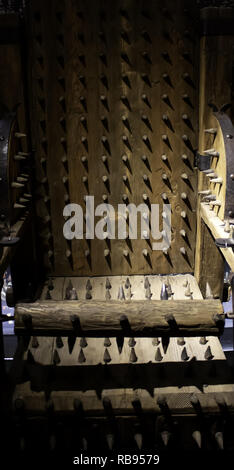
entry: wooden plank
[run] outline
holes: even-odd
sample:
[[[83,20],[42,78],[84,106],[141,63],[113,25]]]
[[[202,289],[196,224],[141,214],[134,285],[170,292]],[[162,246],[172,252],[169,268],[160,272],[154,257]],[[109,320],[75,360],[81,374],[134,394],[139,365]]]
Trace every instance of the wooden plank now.
[[[201,203],[200,206],[201,216],[204,221],[209,228],[214,238],[228,238],[231,236],[226,232],[224,230],[224,225],[225,225],[209,207],[205,203]],[[226,260],[230,267],[233,272],[234,268],[234,254],[232,248],[220,248],[220,250],[223,256]]]
[[[209,283],[212,293],[215,298],[222,298],[223,292],[224,266],[224,259],[220,251],[215,244],[212,234],[201,216],[200,211],[198,214],[196,251],[195,266],[195,276],[204,298],[206,294],[207,283]],[[210,212],[207,206],[205,206],[210,213]]]
[[[127,336],[127,331],[132,331],[137,336],[151,336],[159,335],[160,331],[169,333],[173,336],[180,335],[186,335],[186,331],[193,335],[199,334],[203,331],[212,331],[216,335],[219,331],[218,326],[213,317],[215,314],[220,315],[221,324],[223,320],[222,312],[223,312],[221,303],[217,300],[195,300],[190,302],[181,300],[173,302],[163,301],[153,301],[149,302],[141,301],[114,301],[109,304],[108,302],[96,301],[89,302],[85,301],[65,301],[61,302],[47,301],[36,302],[32,304],[17,304],[15,310],[15,331],[22,334],[27,332],[24,323],[24,315],[31,315],[33,331],[43,331],[48,333],[51,331],[65,331],[71,334],[74,329],[71,322],[71,315],[77,315],[79,326],[77,332],[82,331],[87,336],[103,336],[104,332],[107,336],[114,335],[119,332]],[[177,324],[177,328],[170,327],[166,319],[166,315],[173,315]],[[121,325],[121,317],[124,316],[125,327]]]
[[[66,410],[67,413],[74,411],[74,399],[80,399],[83,405],[86,416],[104,415],[104,411],[102,399],[106,397],[111,399],[112,406],[117,416],[121,415],[135,414],[132,404],[133,400],[137,397],[140,401],[144,412],[159,413],[160,409],[155,398],[160,394],[164,395],[167,401],[172,414],[189,413],[193,414],[194,410],[190,402],[190,398],[194,392],[196,393],[200,402],[204,413],[209,412],[219,413],[219,409],[216,399],[222,396],[231,412],[234,408],[234,389],[233,385],[230,386],[222,385],[222,391],[218,385],[213,387],[213,391],[208,391],[203,393],[194,386],[190,387],[189,392],[176,388],[155,388],[152,396],[146,390],[138,389],[134,391],[127,388],[124,394],[122,390],[107,389],[109,390],[103,390],[100,399],[93,390],[81,392],[77,391],[52,391],[50,397],[54,404],[55,411],[58,412]],[[30,386],[30,382],[25,382],[24,384],[18,385],[13,397],[14,400],[19,397],[24,398],[27,410],[36,413],[40,413],[45,411],[46,399],[44,392],[33,392]]]
[[[135,8],[135,0],[122,0],[115,2],[72,0],[60,4],[54,1],[43,3],[35,0],[29,7],[31,12],[31,58],[33,98],[31,102],[31,113],[33,125],[33,143],[36,149],[36,169],[38,194],[37,211],[40,218],[43,263],[48,271],[56,275],[90,276],[193,272],[195,243],[196,173],[193,168],[193,150],[196,145],[197,62],[196,43],[184,34],[185,29],[190,29],[192,38],[197,34],[189,16],[184,13],[185,1],[166,2],[150,0],[147,4],[148,15],[144,13],[145,6],[143,0],[139,0],[139,8]],[[63,209],[66,202],[80,204],[84,210],[84,196],[88,194],[95,196],[95,206],[103,202],[102,195],[107,194],[109,203],[116,209],[124,194],[128,194],[129,202],[138,205],[143,202],[142,195],[147,193],[150,203],[158,203],[162,212],[162,192],[167,192],[172,209],[173,236],[169,258],[160,250],[152,250],[152,239],[122,240],[81,240],[65,241],[63,234]],[[189,149],[181,137],[187,133],[192,145]],[[169,137],[171,148],[161,139],[166,132]],[[187,243],[180,235],[181,228],[187,231]],[[105,149],[102,137],[107,138],[110,149]],[[110,249],[109,262],[103,253],[106,248]],[[165,114],[170,119],[173,129],[164,121]],[[126,153],[130,166],[124,164],[122,157]],[[180,97],[185,94],[189,94],[190,104]],[[163,173],[168,173],[168,186],[162,178]],[[128,177],[130,188],[123,182],[123,175]],[[103,176],[108,176],[109,190],[104,183]],[[108,167],[102,161],[102,155],[107,155]],[[188,212],[186,222],[181,216],[182,211]],[[162,158],[163,153],[168,155],[168,165]],[[188,115],[191,127],[183,117],[184,113]],[[143,154],[149,159],[147,166],[142,159]],[[145,143],[142,136],[147,136],[151,146]],[[151,189],[144,179],[144,174],[149,178]],[[149,250],[147,259],[142,253],[143,249]],[[179,250],[184,247],[187,253],[184,257]],[[82,157],[87,157],[87,168],[82,161]],[[185,161],[181,157],[185,152],[189,158]],[[68,146],[64,151],[61,137]],[[171,105],[161,97],[166,94]],[[108,103],[108,107],[102,102],[103,95]],[[130,147],[126,145],[123,136],[128,139]],[[188,194],[186,200],[181,197],[182,193]],[[196,14],[196,10],[192,5],[190,10]],[[108,126],[104,126],[103,118],[107,120]],[[47,150],[43,144],[47,138]],[[165,3],[169,14],[164,11]],[[43,101],[45,110],[40,106]],[[182,177],[185,173],[188,179]]]

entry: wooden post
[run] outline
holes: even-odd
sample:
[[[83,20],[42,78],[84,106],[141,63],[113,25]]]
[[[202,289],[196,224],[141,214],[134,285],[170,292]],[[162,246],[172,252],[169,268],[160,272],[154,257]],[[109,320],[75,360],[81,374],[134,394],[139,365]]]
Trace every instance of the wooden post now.
[[[233,9],[224,7],[216,8],[209,7],[201,9],[201,21],[202,35],[200,45],[200,87],[199,110],[199,152],[201,153],[209,147],[210,137],[204,130],[212,126],[208,125],[212,120],[213,110],[220,110],[224,104],[232,103],[232,60],[231,60],[234,42],[233,27]],[[214,297],[222,297],[224,265],[224,260],[218,249],[215,245],[213,237],[201,218],[199,205],[198,203],[197,224],[196,253],[195,262],[195,275],[203,295],[205,294],[206,282],[209,282]],[[198,191],[206,187],[204,174],[201,171],[198,178]],[[229,112],[233,113],[232,107]]]

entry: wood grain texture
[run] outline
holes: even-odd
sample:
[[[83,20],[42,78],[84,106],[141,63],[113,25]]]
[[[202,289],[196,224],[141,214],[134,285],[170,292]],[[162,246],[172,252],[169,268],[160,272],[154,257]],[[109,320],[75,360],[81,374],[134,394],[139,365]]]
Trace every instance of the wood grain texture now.
[[[184,12],[186,1],[166,2],[148,2],[146,15],[144,2],[128,0],[105,4],[101,0],[95,1],[40,2],[33,0],[31,7],[32,33],[33,98],[37,112],[33,117],[34,137],[39,185],[38,215],[42,218],[41,242],[44,247],[44,264],[51,273],[57,275],[95,275],[192,272],[194,267],[196,186],[196,173],[193,169],[193,151],[196,146],[197,126],[197,58],[195,23],[192,19],[196,13],[195,2],[191,2],[189,14]],[[160,204],[160,215],[162,208],[162,196],[165,191],[172,208],[172,243],[167,257],[162,251],[152,251],[152,239],[122,240],[74,240],[68,243],[63,236],[63,209],[65,202],[74,202],[84,207],[84,195],[95,195],[95,206],[103,201],[102,196],[108,195],[108,202],[116,209],[125,193],[128,197],[129,202],[138,205],[143,202],[142,195],[147,194],[150,202]],[[48,143],[46,155],[41,145],[41,138],[46,138]],[[191,144],[190,149],[181,137],[186,134]],[[46,130],[42,132],[40,121],[46,119]],[[103,256],[106,248],[110,250],[109,261]],[[51,221],[43,227],[43,222],[49,214]],[[186,230],[187,237],[182,239],[180,229]],[[40,99],[45,100],[45,111],[41,109]],[[143,257],[142,249],[148,249],[148,258]],[[161,140],[164,134],[168,134],[168,143]],[[178,249],[182,247],[186,249],[186,257]],[[181,217],[181,211],[186,211],[187,219]],[[107,176],[108,184],[103,183],[102,176]],[[167,182],[161,178],[164,172],[168,177]],[[127,155],[127,166],[122,159],[123,155]],[[185,200],[180,197],[183,191],[187,196]],[[43,200],[49,197],[50,207]],[[187,160],[182,160],[182,154],[187,154]],[[49,181],[40,185],[46,176]],[[41,167],[41,158],[47,160]],[[61,138],[65,140],[66,145],[61,145]],[[42,81],[44,89],[37,87]],[[189,99],[184,101],[183,95],[188,95]],[[127,185],[123,180],[123,176],[127,176]],[[164,153],[168,160],[161,160]],[[124,250],[128,250],[128,256],[124,256]],[[188,176],[187,180],[182,177],[184,173]],[[144,154],[148,160],[141,160]],[[38,35],[43,38],[38,43]],[[101,159],[107,156],[106,163]],[[143,136],[148,138],[145,144]],[[148,178],[146,184],[143,175]]]
[[[194,274],[204,298],[206,294],[207,284],[208,283],[214,297],[222,299],[223,291],[224,267],[224,257],[218,248],[215,244],[213,230],[210,231],[211,227],[205,223],[201,210],[198,215],[197,226],[196,251],[195,264],[195,272]],[[208,206],[206,211],[210,213]]]
[[[177,337],[170,337],[166,342],[164,337],[158,337],[157,345],[152,343],[152,338],[135,338],[136,363],[130,363],[131,347],[128,342],[130,338],[126,336],[120,350],[115,337],[111,337],[108,349],[111,360],[107,365],[104,360],[104,337],[86,337],[87,346],[83,350],[85,361],[81,364],[78,360],[81,348],[80,337],[76,337],[72,344],[68,336],[62,336],[62,342],[59,348],[55,338],[53,344],[53,353],[48,355],[46,349],[52,338],[37,337],[39,347],[44,350],[43,356],[29,344],[29,350],[35,362],[29,365],[26,355],[22,359],[22,367],[27,367],[27,373],[23,383],[18,383],[13,398],[21,397],[25,400],[27,412],[37,414],[43,413],[46,406],[48,394],[54,404],[55,412],[72,413],[74,408],[74,398],[81,399],[87,417],[105,416],[102,399],[106,397],[110,399],[115,415],[134,416],[135,413],[132,402],[138,398],[145,413],[158,413],[160,410],[157,403],[157,397],[162,394],[166,397],[171,412],[176,414],[185,413],[194,414],[190,399],[193,393],[197,394],[204,412],[218,413],[219,410],[216,399],[221,395],[231,409],[233,405],[233,381],[219,339],[212,335],[207,336],[204,344],[200,344],[200,337],[184,337],[184,345],[179,345]],[[156,276],[129,276],[133,298],[143,301],[145,297],[145,281],[147,277],[151,286],[152,298],[159,299],[162,282],[170,282],[174,299],[186,299],[185,293],[189,283],[194,300],[203,302],[201,293],[194,277],[189,274],[186,275]],[[93,299],[85,302],[92,304],[93,300],[104,299],[106,278],[53,278],[44,286],[40,302],[44,300],[49,284],[51,297],[55,302],[64,299],[67,287],[72,283],[80,300],[85,300],[87,279],[91,282]],[[113,294],[108,304],[110,313],[115,303],[121,281],[126,294],[126,276],[110,276],[109,280]],[[56,350],[60,361],[56,366],[50,362]],[[212,360],[207,361],[205,355],[208,345],[212,353]],[[181,357],[184,346],[188,356],[187,361],[182,361]],[[161,354],[161,361],[157,361],[155,356],[158,348]],[[177,304],[177,300],[169,300],[163,304]],[[187,300],[188,307],[195,301]],[[145,299],[146,306],[152,302]],[[122,301],[117,303],[122,307]]]
[[[206,204],[202,203],[201,202],[200,208],[201,212],[201,216],[204,221],[209,228],[214,238],[229,238],[231,235],[224,231],[224,224],[214,212],[209,210],[209,209]],[[220,250],[230,267],[233,272],[234,266],[234,254],[232,248],[221,248]]]
[[[35,332],[40,331],[48,332],[59,330],[70,332],[71,335],[74,330],[71,320],[71,315],[77,315],[79,325],[75,330],[81,332],[87,336],[100,336],[107,335],[112,336],[122,332],[126,336],[130,331],[137,336],[155,336],[164,331],[177,336],[178,331],[182,336],[189,332],[193,335],[211,332],[214,328],[214,333],[218,333],[217,325],[213,318],[215,314],[221,315],[222,311],[222,305],[218,300],[203,300],[199,301],[195,300],[187,301],[152,301],[147,302],[145,301],[112,301],[111,303],[98,301],[78,301],[48,302],[44,301],[31,304],[17,304],[15,310],[15,329],[17,333],[26,331],[23,322],[24,315],[28,314],[32,315],[32,328]],[[176,321],[177,327],[170,327],[166,319],[166,315],[173,315]],[[222,314],[219,320],[223,321]]]
[[[228,236],[221,227],[225,212],[226,198],[226,177],[227,173],[226,160],[226,154],[223,135],[219,123],[212,111],[218,112],[224,104],[231,104],[231,109],[227,109],[227,113],[233,114],[232,104],[232,59],[231,61],[234,40],[232,36],[213,35],[201,37],[200,46],[200,77],[199,100],[199,151],[202,155],[205,150],[213,148],[219,152],[219,158],[211,158],[211,166],[219,177],[223,177],[223,185],[210,183],[210,179],[200,171],[198,177],[198,190],[200,191],[209,189],[216,197],[222,203],[221,207],[214,207],[213,211],[209,210],[209,205],[200,204],[202,197],[199,197],[197,209],[197,227],[196,246],[195,275],[204,296],[207,282],[211,284],[213,293],[218,296],[222,296],[223,284],[224,261],[225,257],[229,265],[233,265],[231,249],[220,250],[220,255],[214,243],[214,238]],[[205,129],[216,128],[218,133],[214,135],[205,132]],[[220,22],[225,11],[219,10]],[[209,13],[216,15],[215,9]],[[204,227],[204,223],[208,225],[208,229]]]

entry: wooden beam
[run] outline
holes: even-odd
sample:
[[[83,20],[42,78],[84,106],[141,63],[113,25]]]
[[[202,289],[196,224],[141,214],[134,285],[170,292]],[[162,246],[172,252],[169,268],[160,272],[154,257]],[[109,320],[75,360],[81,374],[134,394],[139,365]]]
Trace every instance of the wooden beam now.
[[[203,300],[161,301],[113,301],[109,302],[101,301],[63,301],[59,302],[53,301],[44,301],[27,304],[17,304],[15,310],[15,334],[40,334],[49,335],[64,332],[65,335],[72,334],[78,336],[92,336],[96,337],[121,335],[129,337],[133,334],[137,337],[152,336],[159,336],[165,334],[172,336],[191,336],[212,334],[216,335],[220,333],[224,319],[222,306],[219,300]]]
[[[223,290],[224,268],[224,259],[221,252],[215,244],[215,242],[211,232],[203,220],[199,211],[198,210],[197,230],[196,245],[195,268],[194,274],[198,283],[199,287],[204,298],[206,294],[207,283],[209,283],[214,298],[222,298]]]

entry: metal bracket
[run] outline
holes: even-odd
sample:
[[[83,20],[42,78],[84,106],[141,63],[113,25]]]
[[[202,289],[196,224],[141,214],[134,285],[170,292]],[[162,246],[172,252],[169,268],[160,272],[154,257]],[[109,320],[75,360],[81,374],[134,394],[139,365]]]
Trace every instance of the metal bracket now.
[[[195,165],[200,171],[207,170],[210,168],[211,162],[211,155],[204,155],[197,152],[195,156]]]
[[[217,238],[216,240],[215,238],[215,243],[217,247],[222,248],[234,248],[234,239],[232,238]]]
[[[3,236],[0,240],[0,246],[7,247],[13,246],[19,242],[20,240],[20,238],[19,237]]]

